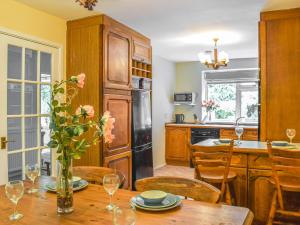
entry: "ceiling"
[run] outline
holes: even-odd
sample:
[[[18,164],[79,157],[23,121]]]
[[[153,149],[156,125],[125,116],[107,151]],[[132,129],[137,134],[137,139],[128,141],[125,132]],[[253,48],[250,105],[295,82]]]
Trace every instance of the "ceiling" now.
[[[68,20],[101,13],[101,12],[106,14],[133,28],[152,39],[153,53],[169,60],[178,62],[183,61],[196,61],[198,52],[212,49],[213,45],[212,38],[216,36],[220,38],[219,45],[220,50],[224,50],[229,54],[230,58],[245,58],[258,56],[258,32],[257,25],[260,11],[300,6],[300,0],[189,0],[99,0],[97,5],[92,12],[85,9],[73,0],[16,0],[30,6]]]

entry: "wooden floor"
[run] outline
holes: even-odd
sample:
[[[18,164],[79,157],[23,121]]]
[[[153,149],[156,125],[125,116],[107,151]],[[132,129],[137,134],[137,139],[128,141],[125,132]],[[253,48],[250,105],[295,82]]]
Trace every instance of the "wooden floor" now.
[[[154,170],[154,176],[173,176],[189,178],[194,178],[194,169],[192,168],[180,166],[177,166],[167,165],[162,167]]]

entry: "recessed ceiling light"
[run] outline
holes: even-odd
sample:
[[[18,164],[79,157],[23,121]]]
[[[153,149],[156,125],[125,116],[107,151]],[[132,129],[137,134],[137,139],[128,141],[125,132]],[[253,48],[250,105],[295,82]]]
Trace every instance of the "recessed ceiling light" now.
[[[175,39],[185,44],[193,44],[208,45],[212,45],[212,44],[211,40],[214,38],[218,38],[219,40],[219,44],[222,45],[228,45],[237,43],[241,41],[242,39],[240,33],[231,31],[224,31],[218,30],[220,31],[212,31],[188,35],[177,38]]]

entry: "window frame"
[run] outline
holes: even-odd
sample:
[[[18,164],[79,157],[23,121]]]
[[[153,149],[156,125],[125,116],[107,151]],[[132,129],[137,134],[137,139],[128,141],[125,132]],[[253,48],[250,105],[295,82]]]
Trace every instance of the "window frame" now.
[[[243,91],[258,91],[258,105],[260,105],[259,94],[259,87],[260,85],[259,78],[252,78],[244,79],[241,77],[236,78],[238,79],[227,79],[221,80],[222,79],[209,80],[209,82],[206,78],[206,74],[211,73],[232,72],[232,71],[236,72],[241,71],[250,71],[259,72],[259,68],[247,68],[243,69],[226,69],[215,71],[212,70],[202,71],[202,101],[204,100],[208,101],[208,85],[211,84],[218,84],[235,83],[236,85],[236,93],[235,120],[241,116],[242,111],[241,107],[242,105],[241,100]],[[232,124],[235,122],[233,121],[229,121],[213,120],[207,123],[226,124]],[[240,87],[242,86],[238,84],[240,83],[248,83],[246,82],[252,83],[256,83],[256,85],[252,87]],[[245,124],[258,125],[259,121],[258,117],[257,121],[253,121],[249,120],[244,122],[243,124]],[[202,108],[202,109],[201,113],[205,115],[205,109]]]

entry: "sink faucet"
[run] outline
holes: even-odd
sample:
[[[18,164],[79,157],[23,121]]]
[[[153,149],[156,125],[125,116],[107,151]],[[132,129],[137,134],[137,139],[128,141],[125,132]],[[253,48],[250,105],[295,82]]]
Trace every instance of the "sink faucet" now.
[[[239,121],[244,118],[246,117],[239,117],[236,119],[235,126],[238,126],[239,125]]]

